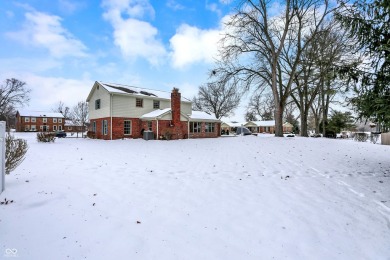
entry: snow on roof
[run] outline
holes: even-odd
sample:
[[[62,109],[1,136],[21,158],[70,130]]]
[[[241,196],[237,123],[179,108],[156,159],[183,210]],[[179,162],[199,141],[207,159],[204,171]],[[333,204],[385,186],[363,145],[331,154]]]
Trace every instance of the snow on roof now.
[[[64,116],[60,113],[56,112],[38,111],[32,111],[18,110],[20,116],[41,117],[60,118],[64,118]]]
[[[164,108],[166,109],[161,109],[155,110],[146,114],[143,115],[139,118],[156,118],[161,116],[171,111],[171,108]]]
[[[237,127],[245,125],[245,123],[235,122],[222,122],[225,124],[229,126],[230,127]]]
[[[265,121],[251,121],[247,123],[253,123],[258,126],[275,126],[275,120],[269,120]]]
[[[108,83],[98,81],[98,83],[104,87],[105,89],[111,93],[128,94],[143,96],[155,97],[167,99],[171,99],[171,92],[157,90],[153,90],[149,89],[125,85],[122,84]],[[190,100],[184,97],[182,97],[182,101],[186,102],[190,102]]]
[[[192,111],[192,114],[190,115],[189,116],[190,119],[203,120],[210,120],[219,121],[215,116],[207,114],[206,112],[198,111]]]

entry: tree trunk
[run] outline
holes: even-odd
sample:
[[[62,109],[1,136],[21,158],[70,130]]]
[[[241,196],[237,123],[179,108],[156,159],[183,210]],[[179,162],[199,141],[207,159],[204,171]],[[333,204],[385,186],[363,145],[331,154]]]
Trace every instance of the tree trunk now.
[[[306,137],[308,137],[307,120],[307,114],[306,109],[305,111],[301,111],[300,116],[301,114],[301,130],[300,135]]]
[[[275,121],[275,136],[278,137],[283,137],[283,108],[280,103],[278,106],[275,106],[275,115],[274,113]]]

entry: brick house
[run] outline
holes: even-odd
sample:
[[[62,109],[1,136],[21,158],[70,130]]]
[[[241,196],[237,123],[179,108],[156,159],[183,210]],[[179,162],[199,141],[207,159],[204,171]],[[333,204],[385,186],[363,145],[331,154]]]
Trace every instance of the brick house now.
[[[181,97],[179,90],[175,88],[171,92],[152,90],[117,84],[105,83],[96,81],[94,84],[86,100],[89,104],[89,115],[90,125],[89,129],[96,138],[101,139],[110,140],[124,138],[142,138],[144,130],[153,132],[154,139],[176,139],[216,137],[220,136],[220,120],[204,112],[196,111],[192,111],[192,104],[190,100]]]
[[[38,111],[25,111],[19,110],[16,114],[16,131],[19,132],[37,131],[46,132],[51,131],[64,130],[65,119],[61,113],[50,112]]]
[[[245,123],[244,126],[246,127],[254,133],[275,133],[275,121],[273,120],[268,120],[266,121],[250,121]],[[292,132],[293,127],[294,126],[287,122],[283,124],[283,132]]]

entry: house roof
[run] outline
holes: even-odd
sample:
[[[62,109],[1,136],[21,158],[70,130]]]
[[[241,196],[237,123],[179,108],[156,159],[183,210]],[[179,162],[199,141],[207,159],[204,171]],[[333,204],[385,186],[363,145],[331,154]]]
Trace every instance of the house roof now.
[[[32,111],[22,110],[18,110],[20,116],[38,117],[42,117],[57,118],[64,118],[64,116],[60,113],[56,112],[40,111]]]
[[[215,118],[215,117],[204,112],[198,111],[192,111],[192,114],[188,114],[186,115],[182,113],[181,114],[192,121],[196,120],[215,121],[219,121],[219,120]],[[144,119],[153,119],[160,118],[167,114],[170,114],[171,112],[171,108],[167,108],[165,109],[161,109],[155,110],[146,114],[143,115],[139,118]]]
[[[220,121],[215,116],[207,114],[206,112],[198,111],[192,111],[192,114],[190,115],[188,115],[191,120],[205,120],[216,121]]]
[[[114,83],[109,83],[98,81],[96,81],[87,99],[87,101],[89,101],[94,90],[97,85],[98,84],[108,91],[109,93],[113,93],[125,95],[128,95],[144,97],[153,97],[165,99],[171,99],[171,92],[156,90],[149,89],[132,86]],[[190,100],[184,97],[181,97],[183,103],[184,102],[191,102]]]
[[[225,124],[229,126],[230,127],[238,127],[244,125],[245,125],[245,123],[235,122],[223,122],[223,124]]]
[[[157,118],[162,117],[162,116],[171,112],[171,108],[167,108],[163,109],[158,109],[151,112],[145,114],[140,117],[141,119],[152,118]]]
[[[258,127],[266,127],[275,126],[275,120],[268,120],[266,121],[250,121],[245,124],[246,125],[254,125]]]

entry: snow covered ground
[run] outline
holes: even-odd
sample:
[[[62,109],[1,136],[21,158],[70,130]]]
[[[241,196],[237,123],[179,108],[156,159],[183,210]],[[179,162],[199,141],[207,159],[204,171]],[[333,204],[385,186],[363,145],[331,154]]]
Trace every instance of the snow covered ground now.
[[[317,138],[277,138],[267,135],[226,138],[166,141],[122,140],[108,141],[73,138],[57,139],[55,143],[37,143],[34,134],[15,133],[29,142],[29,149],[26,159],[16,170],[6,177],[6,190],[0,196],[0,201],[13,200],[9,205],[0,205],[0,258],[39,259],[246,259],[390,259],[390,146],[344,140]]]

